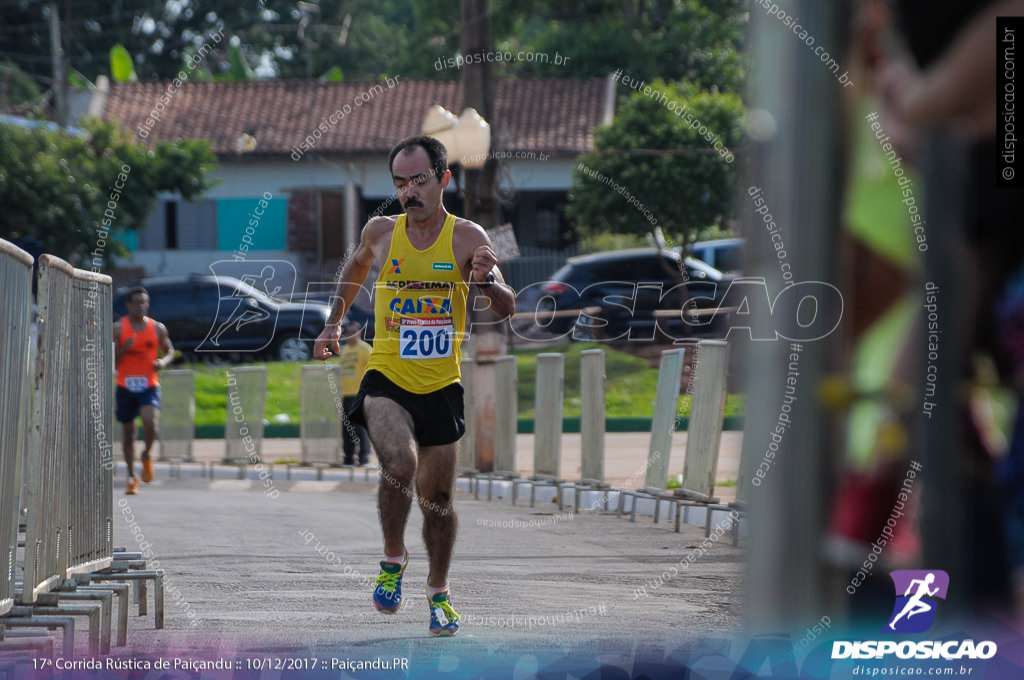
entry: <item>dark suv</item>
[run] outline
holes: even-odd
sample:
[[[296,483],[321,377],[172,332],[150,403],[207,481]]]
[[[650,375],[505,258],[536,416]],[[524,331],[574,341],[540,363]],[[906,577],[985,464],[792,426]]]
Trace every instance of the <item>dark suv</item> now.
[[[695,335],[712,336],[726,323],[709,312],[717,308],[732,278],[696,258],[682,258],[674,251],[650,248],[606,252],[572,258],[545,282],[539,284],[539,295],[533,308],[519,310],[537,313],[537,324],[550,333],[563,335],[570,331],[575,340],[624,341],[652,341],[662,336],[681,340]],[[682,315],[684,307],[690,319],[684,324]]]
[[[311,301],[299,304],[286,302],[259,290],[247,282],[233,277],[195,274],[144,279],[119,290],[114,300],[115,319],[126,314],[125,298],[128,290],[137,284],[146,288],[150,297],[149,316],[165,324],[175,348],[199,356],[238,357],[256,355],[287,361],[307,361],[311,360],[313,342],[322,330],[330,311],[326,304]]]

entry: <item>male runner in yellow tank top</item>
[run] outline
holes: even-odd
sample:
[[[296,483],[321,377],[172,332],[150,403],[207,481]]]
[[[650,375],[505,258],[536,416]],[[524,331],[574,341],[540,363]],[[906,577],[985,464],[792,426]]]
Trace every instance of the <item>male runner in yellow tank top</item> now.
[[[446,212],[441,197],[451,178],[445,146],[429,136],[404,139],[390,153],[389,164],[396,191],[406,214],[372,218],[363,228],[360,243],[342,271],[336,302],[325,328],[315,343],[314,356],[321,360],[340,354],[341,322],[375,260],[381,272],[375,287],[375,339],[367,371],[349,415],[353,422],[365,422],[382,468],[378,497],[385,553],[373,598],[376,609],[390,615],[401,607],[401,579],[408,560],[404,532],[415,488],[424,517],[423,535],[429,557],[428,596],[431,612],[429,631],[433,635],[452,636],[459,630],[458,615],[451,606],[447,577],[458,524],[452,503],[457,469],[457,443],[465,431],[463,393],[460,381],[460,344],[464,330],[468,282],[476,282],[498,316],[507,317],[514,311],[515,293],[505,284],[488,237],[479,225]]]

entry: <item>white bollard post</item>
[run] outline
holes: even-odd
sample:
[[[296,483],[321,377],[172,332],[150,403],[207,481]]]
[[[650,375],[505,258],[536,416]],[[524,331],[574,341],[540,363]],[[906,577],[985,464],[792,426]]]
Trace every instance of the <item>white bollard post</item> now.
[[[495,417],[494,430],[495,434],[493,472],[515,472],[517,421],[517,362],[515,356],[501,356],[494,363],[495,385]]]
[[[721,340],[701,340],[698,351],[699,363],[693,376],[692,407],[689,421],[683,481],[683,489],[689,496],[702,500],[710,500],[714,494],[714,488],[727,392],[726,381],[728,343]]]
[[[460,474],[468,473],[476,471],[476,438],[475,434],[476,412],[476,392],[474,367],[476,362],[470,357],[461,359],[461,380],[464,391],[464,414],[466,431],[459,443],[459,461],[458,465]]]
[[[581,478],[583,482],[600,483],[604,481],[604,464],[606,427],[605,418],[606,395],[605,354],[603,350],[586,350],[581,353],[581,419],[580,423],[582,456],[581,463]]]
[[[645,487],[655,489],[664,489],[667,481],[672,441],[678,403],[684,354],[684,350],[663,350],[660,363],[655,406],[652,421],[652,427]]]
[[[546,476],[556,478],[560,477],[564,377],[564,355],[555,353],[544,353],[537,356],[534,446],[534,474],[539,477]]]

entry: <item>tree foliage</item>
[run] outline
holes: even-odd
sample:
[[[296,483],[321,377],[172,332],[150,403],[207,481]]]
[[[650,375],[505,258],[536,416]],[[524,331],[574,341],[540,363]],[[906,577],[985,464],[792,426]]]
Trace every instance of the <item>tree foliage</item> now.
[[[742,140],[741,122],[744,110],[738,94],[710,92],[692,86],[674,85],[658,80],[647,84],[652,94],[634,92],[619,109],[612,125],[598,129],[594,152],[581,157],[575,170],[568,213],[585,235],[606,232],[644,234],[659,225],[667,235],[686,243],[697,230],[722,223],[728,219],[740,171],[738,158],[729,163],[726,151],[734,155]],[[723,150],[713,148],[719,139]]]
[[[556,65],[553,60],[514,63],[506,69],[517,75],[576,77],[604,76],[620,68],[648,79],[658,78],[696,83],[703,88],[737,92],[743,87],[745,68],[742,54],[747,17],[743,0],[581,0],[553,3],[539,1],[499,0],[494,23],[505,30],[495,29],[496,43],[501,49],[533,51],[570,57],[569,66]]]
[[[139,80],[172,78],[186,58],[222,28],[226,38],[212,51],[204,66],[212,77],[232,72],[232,47],[237,47],[257,76],[291,78],[317,77],[338,66],[348,79],[373,80],[384,74],[415,78],[457,79],[458,69],[435,69],[437,59],[457,56],[460,43],[459,0],[324,0],[302,3],[289,0],[183,2],[179,0],[77,0],[73,3],[58,3],[69,66],[91,80],[109,69],[108,53],[113,44],[123,45],[134,58]],[[546,53],[549,58],[494,63],[496,77],[599,77],[621,68],[646,77],[693,81],[705,88],[738,91],[744,75],[742,50],[746,17],[743,0],[566,0],[492,0],[491,26],[495,51]],[[50,76],[49,43],[46,4],[24,0],[0,3],[0,39],[4,51],[24,70],[42,79]],[[555,53],[569,60],[555,64]]]
[[[92,120],[83,123],[85,134],[78,136],[45,127],[30,129],[0,122],[0,202],[5,208],[0,214],[0,236],[13,242],[32,236],[42,243],[46,251],[76,264],[91,263],[100,238],[104,242],[99,249],[105,264],[110,265],[113,255],[126,255],[128,250],[112,235],[117,232],[134,231],[143,225],[159,192],[176,192],[190,201],[212,186],[207,173],[215,167],[216,159],[205,141],[158,142],[151,148],[135,141],[113,124]]]

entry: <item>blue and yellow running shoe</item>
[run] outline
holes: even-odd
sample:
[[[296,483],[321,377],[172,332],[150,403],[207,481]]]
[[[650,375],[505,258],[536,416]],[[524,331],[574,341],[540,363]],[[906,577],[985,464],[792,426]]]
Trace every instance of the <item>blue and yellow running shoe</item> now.
[[[428,599],[431,609],[431,616],[429,630],[430,634],[436,636],[453,636],[458,632],[460,615],[451,607],[449,590],[430,595],[428,587],[427,591]]]
[[[381,572],[375,581],[376,585],[373,595],[374,605],[377,610],[385,614],[395,614],[402,605],[401,585],[402,577],[408,561],[408,549],[401,564],[387,561],[380,561]]]

